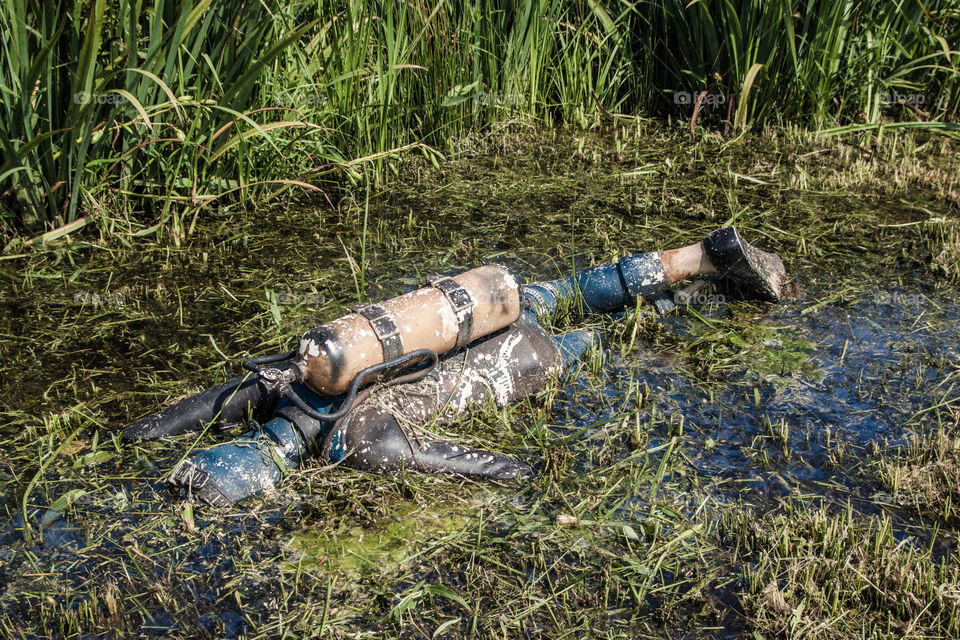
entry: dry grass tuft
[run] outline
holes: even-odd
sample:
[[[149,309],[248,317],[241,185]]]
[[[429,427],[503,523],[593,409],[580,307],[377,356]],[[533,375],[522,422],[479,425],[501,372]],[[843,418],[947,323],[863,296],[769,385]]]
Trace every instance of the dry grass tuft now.
[[[764,637],[798,638],[803,637],[841,638],[865,635],[881,637],[955,637],[960,630],[960,569],[952,559],[935,559],[929,545],[922,545],[895,532],[889,517],[862,518],[850,510],[839,513],[817,512],[806,507],[756,518],[753,514],[740,514],[729,519],[731,538],[737,540],[744,565],[744,592],[741,596],[749,626]]]

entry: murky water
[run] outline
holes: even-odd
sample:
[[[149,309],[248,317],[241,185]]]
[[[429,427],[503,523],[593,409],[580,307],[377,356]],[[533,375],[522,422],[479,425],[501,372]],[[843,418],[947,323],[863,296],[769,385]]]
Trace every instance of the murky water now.
[[[858,469],[871,443],[897,447],[909,431],[935,422],[936,415],[957,398],[948,382],[955,380],[960,359],[957,330],[960,308],[954,297],[925,290],[920,282],[901,289],[878,289],[875,283],[864,283],[828,305],[818,302],[830,298],[832,286],[815,284],[805,288],[806,300],[764,310],[740,302],[699,308],[701,318],[681,310],[667,320],[672,340],[726,342],[729,349],[716,355],[721,359],[736,350],[740,356],[706,381],[698,376],[693,356],[677,357],[668,350],[625,357],[610,357],[610,382],[603,392],[613,399],[625,395],[622,382],[643,379],[661,416],[682,416],[693,445],[687,454],[698,472],[731,488],[749,480],[760,498],[772,499],[798,489],[816,494],[832,492],[831,484],[839,483],[839,491],[856,495]],[[599,413],[581,409],[575,420],[583,425],[626,409],[612,402]],[[671,436],[670,420],[664,420],[649,433],[652,447]],[[642,421],[649,421],[650,411],[644,409]]]
[[[411,289],[432,273],[452,273],[494,260],[535,280],[645,249],[666,248],[694,240],[726,219],[687,205],[668,218],[649,208],[658,188],[608,172],[630,168],[608,159],[570,170],[543,149],[493,167],[483,158],[459,165],[425,183],[375,196],[364,233],[362,208],[337,214],[320,207],[273,214],[227,213],[207,216],[187,249],[76,246],[73,252],[0,263],[5,290],[0,321],[4,426],[0,428],[0,503],[5,526],[0,534],[0,582],[12,585],[1,599],[7,616],[70,610],[82,621],[84,605],[102,609],[111,589],[140,590],[165,579],[164,597],[135,599],[142,633],[176,633],[188,600],[194,598],[200,626],[230,638],[249,628],[243,605],[224,599],[238,586],[267,620],[273,579],[286,572],[326,571],[347,583],[417,564],[423,540],[446,541],[482,530],[484,513],[524,512],[535,523],[543,496],[535,489],[461,485],[452,479],[418,479],[411,484],[344,471],[292,474],[281,492],[224,514],[191,513],[168,497],[159,480],[189,448],[211,442],[215,435],[122,447],[116,434],[125,423],[178,397],[233,376],[241,355],[289,348],[302,330],[338,315],[359,298],[382,299]],[[901,221],[898,215],[855,200],[829,204],[811,194],[783,220],[759,215],[741,220],[745,236],[781,253],[802,295],[779,305],[743,301],[721,288],[708,289],[700,304],[679,307],[665,317],[589,319],[607,335],[605,355],[567,380],[552,403],[533,413],[543,431],[533,438],[516,424],[504,441],[511,452],[546,470],[563,463],[567,488],[641,453],[655,466],[669,451],[675,458],[655,483],[633,493],[623,486],[596,510],[643,531],[645,522],[666,512],[675,520],[803,496],[855,505],[866,512],[883,508],[911,527],[910,515],[887,500],[870,468],[875,455],[901,445],[908,433],[956,420],[960,307],[955,291],[910,260],[895,259],[888,243],[915,242],[908,228],[877,235],[863,221]],[[535,443],[544,433],[561,446],[565,462],[551,461]],[[37,581],[56,581],[62,596],[49,600]],[[34,544],[23,542],[23,512],[33,524]],[[698,198],[703,186],[692,180],[685,198]],[[57,444],[80,427],[73,440],[55,457]]]

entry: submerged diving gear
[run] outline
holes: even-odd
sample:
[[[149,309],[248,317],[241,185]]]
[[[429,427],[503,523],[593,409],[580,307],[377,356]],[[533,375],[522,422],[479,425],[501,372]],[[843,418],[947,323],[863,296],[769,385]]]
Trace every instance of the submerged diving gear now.
[[[530,466],[506,456],[438,439],[424,427],[449,424],[471,409],[489,401],[503,407],[544,388],[550,378],[567,369],[593,342],[592,333],[579,331],[559,337],[548,336],[537,322],[555,312],[560,300],[569,300],[583,313],[616,311],[642,297],[657,300],[672,284],[659,251],[625,257],[616,264],[599,265],[567,278],[523,286],[521,291],[509,271],[493,265],[432,282],[432,286],[357,311],[306,333],[297,350],[243,362],[257,377],[233,380],[130,425],[123,433],[125,439],[158,437],[197,428],[217,417],[232,423],[248,416],[261,423],[239,439],[192,453],[168,477],[169,484],[208,504],[223,506],[274,487],[287,468],[296,468],[313,458],[373,472],[393,472],[404,469],[448,472],[506,480],[530,475]],[[747,284],[764,297],[777,298],[784,275],[780,260],[747,244],[731,229],[711,233],[702,246],[719,272]]]
[[[332,396],[346,392],[359,372],[373,365],[393,360],[402,355],[418,349],[429,349],[440,355],[508,326],[519,318],[520,300],[517,281],[506,268],[489,264],[453,277],[433,279],[428,286],[375,305],[364,305],[347,315],[307,332],[302,338],[297,353],[296,363],[308,385],[321,394]]]
[[[619,264],[594,267],[571,277],[524,287],[522,305],[515,280],[504,268],[486,267],[462,274],[452,283],[437,283],[428,307],[436,315],[468,306],[452,284],[471,285],[469,275],[482,275],[488,285],[469,289],[487,291],[486,306],[500,305],[493,316],[500,319],[524,315],[501,330],[441,359],[440,365],[416,382],[402,375],[397,386],[375,386],[353,397],[366,372],[394,366],[390,363],[370,366],[351,378],[349,393],[332,397],[309,388],[302,378],[304,345],[317,344],[324,328],[335,327],[333,335],[340,343],[372,349],[373,340],[382,340],[371,327],[370,315],[352,314],[307,333],[298,351],[245,361],[243,366],[258,373],[257,388],[269,390],[253,413],[273,418],[238,439],[196,452],[180,463],[167,480],[171,485],[210,505],[224,505],[270,489],[280,480],[285,468],[295,468],[314,457],[364,470],[389,473],[403,468],[457,473],[506,480],[530,475],[530,466],[502,455],[440,440],[416,429],[431,420],[438,425],[449,424],[466,411],[490,400],[502,406],[542,390],[550,379],[576,360],[594,340],[593,333],[579,331],[552,338],[538,324],[539,317],[553,313],[562,297],[578,300],[584,313],[613,311],[632,301],[637,294],[654,294],[666,288],[666,278],[658,252],[624,258]],[[434,338],[447,337],[442,350],[463,342],[465,322],[458,318],[456,334],[443,328],[452,324],[449,317],[441,322],[425,323],[417,329],[433,326]],[[490,321],[480,322],[475,306],[471,336],[490,330]],[[403,302],[407,306],[429,298],[420,290]],[[351,324],[364,340],[341,335]],[[403,300],[404,295],[380,306]]]

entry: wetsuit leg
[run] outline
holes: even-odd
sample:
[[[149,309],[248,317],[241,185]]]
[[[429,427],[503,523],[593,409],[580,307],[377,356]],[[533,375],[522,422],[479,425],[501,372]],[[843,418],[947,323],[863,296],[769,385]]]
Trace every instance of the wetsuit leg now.
[[[560,299],[578,299],[582,314],[605,313],[618,310],[633,302],[637,296],[644,297],[654,296],[670,288],[670,283],[659,252],[652,252],[622,258],[617,264],[601,265],[587,269],[567,278],[527,285],[522,288],[529,308],[541,317],[554,312]]]
[[[351,419],[352,425],[347,433],[346,446],[349,454],[344,461],[345,466],[383,473],[394,473],[404,470],[417,470],[427,472],[442,472],[490,478],[500,480],[512,480],[533,475],[530,466],[503,455],[426,436],[408,435],[400,425],[397,417],[377,407],[367,407]]]

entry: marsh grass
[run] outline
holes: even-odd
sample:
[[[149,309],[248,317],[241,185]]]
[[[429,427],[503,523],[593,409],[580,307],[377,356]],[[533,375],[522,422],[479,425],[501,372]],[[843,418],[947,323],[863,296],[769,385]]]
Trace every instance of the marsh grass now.
[[[960,475],[960,442],[953,433],[957,425],[954,419],[954,424],[930,434],[911,434],[905,447],[898,453],[881,460],[878,466],[877,473],[884,488],[889,494],[890,503],[898,504],[950,526],[955,527],[960,523],[960,497],[958,479]]]
[[[749,625],[767,637],[848,637],[861,634],[908,638],[919,637],[950,637],[956,634],[960,621],[960,570],[951,559],[935,560],[931,545],[897,536],[888,517],[860,518],[850,509],[837,512],[813,510],[800,504],[759,518],[750,513],[735,515],[725,522],[725,534],[738,562],[743,562],[744,606]]]
[[[187,3],[8,0],[0,5],[0,147],[0,204],[7,249],[51,230],[60,236],[94,221],[104,234],[165,237],[177,245],[193,232],[201,216],[242,203],[282,203],[309,197],[334,203],[397,177],[405,155],[421,156],[433,166],[472,135],[518,124],[584,130],[613,129],[647,115],[681,119],[696,136],[698,122],[731,133],[775,127],[823,129],[825,135],[881,137],[910,128],[956,136],[960,89],[960,53],[953,50],[960,18],[949,0],[905,0],[889,3],[852,3],[842,0],[623,3],[526,0],[508,5],[482,0],[464,5],[321,0],[239,3],[205,0]]]
[[[263,67],[313,26],[310,22],[298,25],[261,3],[234,9],[224,3],[153,3],[146,11],[141,4],[124,1],[120,3],[18,0],[0,6],[0,22],[3,26],[3,119],[0,142],[4,148],[3,179],[4,222],[23,233],[73,222],[81,213],[93,215],[104,229],[113,230],[132,214],[151,214],[160,219],[155,229],[171,234],[176,242],[186,236],[201,205],[231,192],[243,197],[258,181],[255,169],[247,162],[252,137],[279,151],[270,131],[311,126],[294,119],[258,123],[251,101]]]
[[[960,282],[960,221],[953,219],[933,218],[920,227],[920,235],[933,254],[931,266],[936,272],[953,282]]]
[[[435,163],[450,141],[489,123],[515,119],[575,120],[581,127],[597,123],[595,100],[617,111],[629,68],[617,59],[622,38],[599,3],[584,11],[563,1],[531,0],[508,8],[484,2],[464,10],[443,5],[352,2],[241,3],[209,2],[92,2],[13,0],[0,5],[3,61],[0,142],[4,148],[2,204],[6,231],[25,236],[73,221],[89,213],[107,233],[168,234],[176,244],[191,233],[202,210],[248,200],[270,201],[295,188],[338,200],[360,182],[378,183],[396,172],[398,154],[421,151]]]

